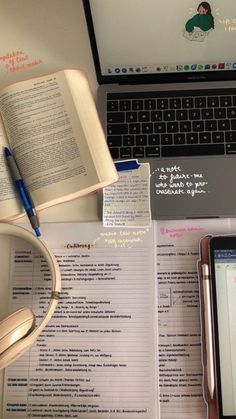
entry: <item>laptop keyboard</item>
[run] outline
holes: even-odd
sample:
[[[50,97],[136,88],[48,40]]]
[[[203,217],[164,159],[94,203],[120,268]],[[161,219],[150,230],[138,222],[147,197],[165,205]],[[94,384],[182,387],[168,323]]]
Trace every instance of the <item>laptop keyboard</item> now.
[[[183,93],[169,92],[115,93],[107,94],[107,141],[113,159],[134,158],[169,157],[180,156],[192,156],[236,154],[236,89],[219,89],[215,90],[188,91]]]

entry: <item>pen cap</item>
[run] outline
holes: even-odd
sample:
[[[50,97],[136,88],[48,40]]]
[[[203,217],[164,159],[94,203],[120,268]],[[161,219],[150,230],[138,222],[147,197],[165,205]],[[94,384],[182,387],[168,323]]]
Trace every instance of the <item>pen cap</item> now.
[[[38,336],[50,320],[57,305],[61,287],[61,281],[60,270],[55,257],[46,244],[45,244],[30,232],[19,226],[6,223],[0,222],[0,235],[8,235],[20,238],[25,240],[35,247],[45,258],[51,272],[52,284],[52,290],[50,302],[46,313],[43,319],[39,323],[38,325],[35,325],[35,316],[31,309],[27,308],[24,308],[12,314],[0,322],[0,369],[5,367],[14,361],[20,356],[34,343]]]

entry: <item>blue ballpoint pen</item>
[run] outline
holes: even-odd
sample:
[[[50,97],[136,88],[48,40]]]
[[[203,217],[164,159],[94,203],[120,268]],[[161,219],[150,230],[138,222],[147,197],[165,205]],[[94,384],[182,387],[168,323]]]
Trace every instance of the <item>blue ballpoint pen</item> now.
[[[35,232],[36,236],[40,236],[41,235],[39,227],[39,224],[35,209],[30,198],[25,186],[14,158],[11,153],[9,149],[6,147],[4,147],[4,152],[9,169],[13,180],[24,208],[31,224],[31,225]]]

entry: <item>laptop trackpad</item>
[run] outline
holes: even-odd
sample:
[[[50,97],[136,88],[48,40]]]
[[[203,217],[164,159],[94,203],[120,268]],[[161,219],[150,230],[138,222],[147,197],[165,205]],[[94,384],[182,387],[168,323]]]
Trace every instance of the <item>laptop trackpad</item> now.
[[[214,157],[205,157],[162,159],[149,159],[151,176],[150,191],[152,219],[169,219],[195,217],[221,217],[236,216],[236,162],[235,157],[231,156],[224,157],[220,156]]]

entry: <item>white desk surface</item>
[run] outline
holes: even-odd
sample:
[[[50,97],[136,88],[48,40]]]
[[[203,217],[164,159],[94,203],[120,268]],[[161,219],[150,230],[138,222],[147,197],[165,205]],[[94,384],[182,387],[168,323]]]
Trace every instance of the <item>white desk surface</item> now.
[[[81,68],[87,73],[92,91],[95,97],[97,85],[96,78],[87,30],[82,4],[82,0],[41,0],[37,2],[30,0],[0,0],[1,9],[0,22],[0,86],[33,76],[41,75],[63,68]],[[40,222],[91,221],[97,220],[96,193],[88,197],[83,198],[42,211],[40,217]],[[9,246],[5,239],[0,238],[0,262],[1,270],[0,293],[1,298],[0,309],[0,320],[7,314],[8,290],[8,258]],[[10,73],[6,71],[5,61],[1,57],[15,50],[21,50],[28,54],[29,60],[41,59],[42,63],[34,67],[30,73],[26,71],[18,71]],[[0,371],[0,407],[3,385],[3,371]]]
[[[0,0],[1,11],[0,16],[0,87],[7,84],[26,78],[53,72],[61,68],[80,68],[84,70],[88,77],[93,94],[96,95],[97,83],[87,30],[82,4],[82,0],[42,0],[38,1],[26,0]],[[45,210],[40,213],[40,222],[54,222],[93,221],[97,220],[97,208],[96,193],[88,197],[83,198]],[[8,295],[8,287],[9,243],[4,239],[0,237],[0,266],[1,270],[0,291],[1,300],[0,305],[0,319],[7,315]],[[28,62],[37,60],[42,62],[38,65],[25,71],[20,70],[12,72],[7,71],[5,57],[9,52],[22,50],[28,57]],[[3,384],[3,371],[0,371],[0,419],[4,419],[1,415]]]

